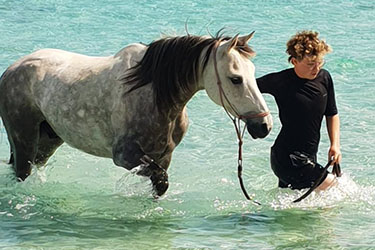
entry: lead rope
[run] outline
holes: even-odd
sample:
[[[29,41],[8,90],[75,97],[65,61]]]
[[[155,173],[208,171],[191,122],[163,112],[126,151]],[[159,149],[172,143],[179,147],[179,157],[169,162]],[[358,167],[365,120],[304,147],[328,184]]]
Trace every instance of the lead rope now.
[[[299,198],[293,201],[294,203],[299,202],[304,199],[309,195],[318,187],[325,175],[326,170],[330,167],[333,161],[333,159],[331,159],[326,165],[324,168],[324,171],[322,171],[322,175],[318,178],[310,189],[304,194]],[[341,168],[339,164],[337,163],[336,162],[333,166],[332,173],[333,174],[337,177],[341,177],[342,173],[341,172]]]
[[[214,53],[214,65],[215,71],[217,78],[217,84],[219,88],[220,100],[223,107],[228,116],[232,121],[234,125],[236,131],[238,142],[239,149],[238,150],[238,175],[240,186],[245,197],[250,201],[257,205],[262,205],[260,203],[249,196],[247,192],[243,183],[242,174],[242,168],[243,170],[242,164],[243,160],[242,159],[242,151],[243,139],[244,133],[246,129],[246,124],[242,132],[241,130],[240,121],[243,116],[239,115],[235,108],[233,106],[228,99],[223,90],[220,78],[217,67],[217,62],[216,57],[217,47],[221,41],[220,39],[215,45],[213,53]],[[224,104],[223,96],[229,105],[238,118],[233,117],[228,111]],[[246,118],[251,118],[262,117],[267,116],[270,112],[265,112],[250,116]]]

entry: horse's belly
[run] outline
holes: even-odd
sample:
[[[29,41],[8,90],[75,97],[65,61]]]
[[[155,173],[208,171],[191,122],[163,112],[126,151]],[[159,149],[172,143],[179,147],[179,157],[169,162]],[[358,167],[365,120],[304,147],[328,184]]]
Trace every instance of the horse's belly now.
[[[112,153],[113,131],[111,121],[111,107],[118,96],[113,96],[111,90],[108,90],[103,87],[99,79],[86,82],[80,82],[69,85],[60,79],[55,80],[51,79],[48,81],[41,82],[34,92],[41,93],[37,96],[39,107],[47,121],[51,126],[59,137],[73,147],[93,155],[104,157],[112,158]]]
[[[85,132],[76,130],[77,133],[72,134],[65,131],[61,132],[60,131],[56,132],[66,143],[75,148],[85,152],[89,154],[101,157],[112,158],[112,147],[107,138],[99,131],[91,130]]]
[[[112,158],[112,145],[113,137],[112,132],[107,123],[109,121],[101,121],[96,119],[96,117],[90,117],[84,116],[84,111],[82,110],[77,113],[76,115],[70,114],[71,119],[64,119],[64,115],[53,116],[55,117],[49,116],[49,121],[48,121],[58,136],[65,142],[71,146],[85,152],[96,156]]]

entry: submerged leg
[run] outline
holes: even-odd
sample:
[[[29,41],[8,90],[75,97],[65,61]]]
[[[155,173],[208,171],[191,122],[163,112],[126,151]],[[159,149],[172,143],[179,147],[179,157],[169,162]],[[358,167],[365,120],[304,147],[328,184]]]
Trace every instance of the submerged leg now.
[[[153,161],[149,156],[145,155],[140,159],[143,164],[141,164],[141,167],[137,174],[143,176],[150,177],[151,183],[152,181],[154,191],[156,196],[162,196],[167,190],[169,185],[168,180],[168,176],[167,172]]]
[[[37,126],[33,126],[35,127],[31,127],[25,128],[21,131],[12,131],[7,135],[12,137],[13,145],[14,143],[13,152],[14,161],[13,164],[16,175],[20,180],[24,180],[30,175],[33,161],[34,161],[37,151],[38,136],[39,132]]]
[[[337,177],[334,175],[330,173],[329,173],[325,179],[316,189],[319,190],[325,190],[336,185],[337,185]]]
[[[17,110],[19,111],[11,113],[1,112],[2,117],[4,125],[8,135],[8,139],[10,143],[11,152],[11,156],[9,161],[13,166],[16,175],[20,180],[24,180],[30,175],[32,166],[37,152],[37,146],[39,138],[39,119],[37,115],[29,110],[27,111],[19,109]]]
[[[135,141],[127,138],[122,138],[124,139],[118,141],[118,143],[114,146],[113,151],[113,159],[115,164],[123,167],[130,170],[138,166],[141,168],[135,174],[142,176],[149,177],[152,183],[155,196],[161,196],[165,193],[169,186],[168,179],[168,175],[165,169],[160,166],[150,157],[142,150],[138,143],[133,142]]]

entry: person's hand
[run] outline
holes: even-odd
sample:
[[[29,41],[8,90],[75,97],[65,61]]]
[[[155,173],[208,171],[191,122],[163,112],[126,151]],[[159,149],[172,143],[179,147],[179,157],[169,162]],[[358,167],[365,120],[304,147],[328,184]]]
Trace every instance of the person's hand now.
[[[342,156],[341,153],[340,147],[335,146],[331,146],[329,149],[328,156],[328,160],[334,159],[333,160],[332,164],[336,163],[339,164],[340,164]]]

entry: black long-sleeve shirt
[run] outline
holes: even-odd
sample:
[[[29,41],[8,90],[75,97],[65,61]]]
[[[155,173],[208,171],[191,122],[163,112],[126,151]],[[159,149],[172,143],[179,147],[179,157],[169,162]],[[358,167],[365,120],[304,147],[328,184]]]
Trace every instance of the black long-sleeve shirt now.
[[[296,74],[293,67],[276,73],[269,74],[257,79],[257,83],[259,88],[262,93],[268,93],[274,96],[276,102],[279,110],[279,116],[282,126],[281,130],[275,142],[274,147],[288,153],[296,151],[303,152],[312,155],[317,154],[320,137],[320,130],[323,116],[332,116],[337,114],[337,110],[333,82],[331,77],[328,71],[321,69],[317,77],[313,80],[299,78]]]

